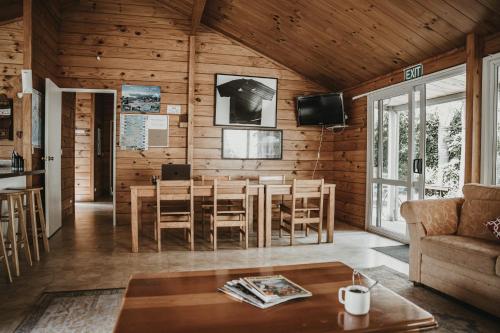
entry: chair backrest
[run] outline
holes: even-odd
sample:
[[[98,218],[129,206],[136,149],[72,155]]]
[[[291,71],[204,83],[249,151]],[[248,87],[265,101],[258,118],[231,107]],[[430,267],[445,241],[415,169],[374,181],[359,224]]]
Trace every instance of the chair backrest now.
[[[191,212],[194,207],[194,183],[192,179],[190,180],[183,180],[161,181],[157,181],[156,186],[156,193],[157,209],[159,213],[161,206],[161,201],[189,201]]]
[[[240,201],[243,207],[247,207],[248,197],[249,183],[249,179],[243,180],[222,180],[214,179],[213,190],[213,196],[214,208],[215,216],[217,213],[217,205],[219,200],[223,200]]]
[[[281,184],[285,184],[286,179],[285,175],[266,175],[262,176],[260,175],[259,174],[258,179],[259,184],[276,184],[280,185]]]
[[[214,180],[222,180],[226,181],[227,180],[231,180],[231,176],[209,176],[201,175],[201,179],[202,185],[212,184]]]
[[[324,186],[324,179],[314,180],[300,180],[294,179],[292,187],[292,211],[295,211],[296,204],[296,200],[299,199],[307,200],[312,198],[315,199],[319,199],[320,212],[322,215],[323,208]]]

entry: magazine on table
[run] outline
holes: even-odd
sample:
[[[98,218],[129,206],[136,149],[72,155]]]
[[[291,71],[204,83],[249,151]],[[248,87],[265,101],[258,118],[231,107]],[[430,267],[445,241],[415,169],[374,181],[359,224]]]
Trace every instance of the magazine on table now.
[[[237,299],[248,303],[263,309],[285,302],[292,299],[309,297],[313,295],[305,289],[289,280],[281,275],[268,276],[248,277],[235,280],[229,281],[222,287],[219,290]]]

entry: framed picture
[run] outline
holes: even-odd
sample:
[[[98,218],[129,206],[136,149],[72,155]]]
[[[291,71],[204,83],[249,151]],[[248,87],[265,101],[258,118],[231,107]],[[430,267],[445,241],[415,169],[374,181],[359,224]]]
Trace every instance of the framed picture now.
[[[228,75],[224,74],[216,74],[215,81],[215,110],[214,125],[223,126],[268,127],[275,128],[277,124],[277,79],[260,77]]]
[[[43,142],[43,121],[42,117],[43,99],[43,94],[33,88],[32,97],[32,144],[34,148],[42,148]]]
[[[161,94],[159,86],[149,86],[127,85],[122,85],[122,95],[121,99],[122,105],[122,112],[154,113],[160,113],[160,104]]]
[[[222,131],[222,159],[265,159],[282,160],[282,138],[283,134],[282,130],[272,130],[236,129],[230,129],[224,128]]]

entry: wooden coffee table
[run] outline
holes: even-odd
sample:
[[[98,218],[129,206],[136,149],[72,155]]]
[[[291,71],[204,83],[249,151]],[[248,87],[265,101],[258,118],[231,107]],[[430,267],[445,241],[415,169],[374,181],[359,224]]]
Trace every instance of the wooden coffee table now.
[[[369,314],[362,316],[353,316],[346,313],[338,300],[338,289],[351,284],[352,269],[339,262],[330,263],[209,271],[151,274],[139,274],[132,277],[129,283],[123,305],[114,332],[152,332],[243,333],[338,332],[349,330],[374,332],[412,331],[437,327],[437,323],[432,315],[409,301],[380,285],[372,289],[371,308]],[[304,287],[313,293],[312,298],[290,301],[265,310],[260,309],[248,304],[239,302],[216,290],[229,280],[244,276],[281,274]]]

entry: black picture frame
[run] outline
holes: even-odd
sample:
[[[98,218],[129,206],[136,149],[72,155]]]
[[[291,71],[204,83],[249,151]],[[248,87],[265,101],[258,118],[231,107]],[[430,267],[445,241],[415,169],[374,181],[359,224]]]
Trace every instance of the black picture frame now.
[[[214,77],[214,117],[213,126],[221,126],[263,128],[277,128],[277,114],[278,92],[278,79],[273,77],[266,77],[258,76],[217,73]],[[260,109],[262,113],[260,124],[253,124],[251,120],[237,122],[238,120],[231,122],[231,107],[235,110],[242,110],[235,105],[241,104],[242,100],[234,101],[231,105],[231,98],[227,96],[221,96],[218,91],[219,86],[232,81],[240,80],[247,79],[256,82],[254,87],[260,90],[260,94],[255,98],[244,99],[245,101],[254,105],[258,105],[259,101],[262,104]],[[273,96],[269,103],[264,102],[271,92],[273,89]],[[220,83],[220,81],[226,80],[232,77],[235,79]],[[229,120],[221,120],[225,118],[229,118]],[[244,115],[245,112],[238,112]],[[264,84],[267,88],[263,87]]]
[[[238,160],[283,160],[283,130],[277,129],[245,128],[247,129],[235,128],[223,128],[221,138],[221,159]],[[279,140],[279,147],[276,151],[276,153],[270,156],[268,155],[259,155],[253,156],[249,150],[251,146],[253,146],[257,143],[253,143],[250,141],[252,132],[263,132],[274,133]],[[233,147],[235,143],[242,143],[245,145],[242,149],[242,154],[239,155],[234,153],[232,155],[229,151],[228,145],[226,142],[226,135],[230,132],[236,132],[234,131],[241,132],[241,136],[246,137],[246,142],[242,142],[241,140],[231,140]]]

